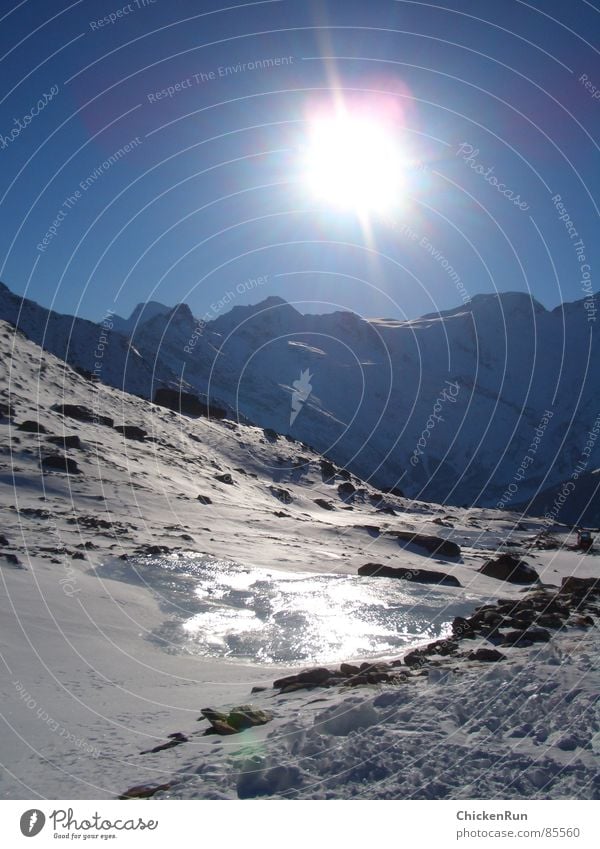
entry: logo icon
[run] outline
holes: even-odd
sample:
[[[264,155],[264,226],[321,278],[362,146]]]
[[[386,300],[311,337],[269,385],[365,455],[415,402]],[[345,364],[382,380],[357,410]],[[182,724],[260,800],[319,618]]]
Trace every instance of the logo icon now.
[[[30,809],[23,813],[20,820],[20,828],[23,835],[27,837],[33,837],[39,834],[45,825],[45,815],[40,809]]]
[[[292,385],[294,390],[292,394],[291,403],[290,426],[292,425],[311,393],[312,387],[310,381],[313,375],[310,374],[308,369],[301,371],[299,379],[295,380]]]

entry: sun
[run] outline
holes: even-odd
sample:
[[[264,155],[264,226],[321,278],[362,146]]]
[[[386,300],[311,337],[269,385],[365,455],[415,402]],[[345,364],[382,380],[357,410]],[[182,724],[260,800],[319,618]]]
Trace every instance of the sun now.
[[[321,201],[345,211],[352,211],[362,216],[388,212],[401,201],[403,190],[403,160],[401,147],[391,128],[383,122],[379,122],[370,115],[343,111],[332,115],[319,117],[309,122],[308,138],[304,158],[304,180],[311,194]]]

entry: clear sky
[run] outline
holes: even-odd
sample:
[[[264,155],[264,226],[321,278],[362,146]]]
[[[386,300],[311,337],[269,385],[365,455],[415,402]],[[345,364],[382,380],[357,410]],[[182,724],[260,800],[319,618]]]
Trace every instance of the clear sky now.
[[[271,0],[247,3],[195,0],[52,0],[4,0],[0,6],[0,120],[1,280],[14,290],[56,309],[98,319],[110,309],[127,316],[138,301],[187,302],[197,316],[279,295],[305,311],[352,309],[366,316],[410,317],[456,306],[478,292],[527,290],[548,307],[586,296],[585,285],[598,291],[599,247],[600,10],[585,0],[442,0],[439,4],[402,0]],[[303,156],[314,115],[333,113],[341,104],[358,116],[384,115],[387,130],[403,154],[403,178],[396,203],[365,218],[311,193],[304,175]],[[346,175],[351,187],[356,175],[351,161]],[[340,144],[340,162],[353,148]]]

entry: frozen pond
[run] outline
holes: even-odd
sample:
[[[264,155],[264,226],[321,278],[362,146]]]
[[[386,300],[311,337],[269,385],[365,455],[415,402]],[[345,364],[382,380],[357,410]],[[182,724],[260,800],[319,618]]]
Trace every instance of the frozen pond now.
[[[303,573],[244,567],[233,562],[197,557],[144,558],[108,564],[96,571],[100,577],[122,580],[144,586],[158,598],[166,621],[149,636],[166,651],[216,658],[220,657],[264,664],[296,664],[308,662],[331,662],[402,651],[411,645],[446,634],[453,616],[467,614],[472,610],[474,598],[459,589],[411,584],[393,579],[360,577],[352,575]]]

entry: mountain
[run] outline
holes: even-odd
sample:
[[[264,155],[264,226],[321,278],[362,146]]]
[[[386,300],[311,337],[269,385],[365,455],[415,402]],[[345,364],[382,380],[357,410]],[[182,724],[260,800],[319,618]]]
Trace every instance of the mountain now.
[[[195,318],[188,306],[138,305],[126,327],[135,332],[130,342],[114,330],[124,326],[117,320],[112,334],[115,350],[131,351],[140,369],[146,366],[145,382],[135,381],[139,393],[150,398],[155,387],[182,380],[184,387],[218,399],[256,424],[295,436],[381,488],[398,488],[411,497],[444,503],[512,507],[569,478],[582,456],[588,433],[596,420],[600,378],[595,365],[600,355],[582,299],[550,311],[526,293],[510,292],[477,296],[461,307],[411,320],[382,318],[364,319],[349,311],[307,316],[275,296],[253,306],[237,306],[208,323]],[[45,324],[47,312],[38,307],[34,318],[18,325],[26,334],[62,357],[55,344],[51,349],[39,323]],[[121,386],[120,357],[114,357],[114,367],[100,378],[112,386]],[[81,366],[84,352],[79,345],[69,347],[69,361]],[[587,473],[600,465],[594,452],[585,458]],[[90,337],[89,321],[74,337]],[[0,317],[16,321],[5,314],[5,298],[0,298]],[[77,329],[81,320],[59,317]],[[133,382],[126,374],[125,387]]]
[[[137,326],[144,323],[157,315],[168,313],[171,308],[157,301],[149,301],[144,303],[140,303],[135,307],[130,316],[126,319],[116,314],[112,316],[113,329],[124,335],[131,336],[134,332]]]

